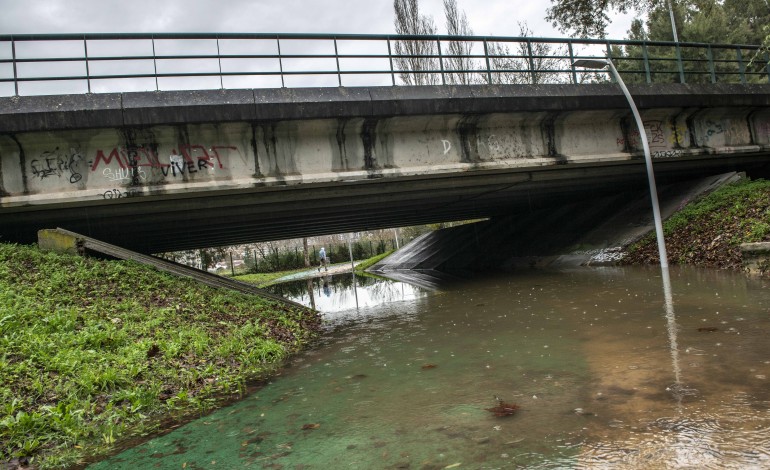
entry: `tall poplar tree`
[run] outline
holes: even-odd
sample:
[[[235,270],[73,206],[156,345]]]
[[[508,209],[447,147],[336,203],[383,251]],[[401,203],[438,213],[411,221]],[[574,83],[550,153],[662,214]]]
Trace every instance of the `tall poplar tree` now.
[[[408,85],[424,85],[441,83],[439,79],[435,73],[428,73],[439,69],[438,61],[430,56],[437,54],[437,44],[434,40],[418,39],[404,39],[395,41],[395,59],[396,67],[401,71],[399,75],[402,81]],[[419,14],[419,0],[394,0],[395,26],[396,33],[400,35],[436,35],[436,28],[432,18]]]

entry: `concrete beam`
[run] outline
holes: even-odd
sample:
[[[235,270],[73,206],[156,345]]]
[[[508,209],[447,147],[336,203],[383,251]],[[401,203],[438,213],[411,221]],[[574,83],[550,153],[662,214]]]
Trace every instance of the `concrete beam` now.
[[[592,193],[614,191],[645,182],[640,140],[647,137],[660,178],[690,177],[697,172],[738,170],[768,166],[770,151],[770,86],[641,86],[636,89],[646,129],[637,132],[622,95],[612,84],[598,85],[396,87],[162,92],[56,97],[30,97],[3,101],[0,137],[0,240],[29,240],[38,229],[58,226],[144,251],[157,251],[367,229],[505,214],[561,198],[590,197]],[[65,126],[68,117],[74,118],[72,129]],[[120,240],[127,232],[133,236],[128,242]]]
[[[50,96],[0,97],[0,133],[6,133],[187,123],[211,123],[245,121],[271,121],[315,119],[377,118],[403,115],[484,114],[518,111],[527,112],[626,109],[627,102],[615,84],[597,84],[575,85],[567,84],[525,85],[468,85],[389,87],[288,88],[274,89],[172,91]],[[657,84],[628,86],[640,109],[650,109],[663,107],[698,108],[751,106],[756,108],[770,106],[770,85],[712,84]]]
[[[123,121],[126,126],[139,126],[168,125],[190,123],[207,123],[214,122],[219,123],[255,120],[257,116],[254,105],[254,92],[250,90],[207,90],[201,91],[135,92],[122,94],[123,111]]]
[[[11,133],[71,129],[122,127],[124,123],[123,117],[122,94],[105,94],[8,97],[0,98],[0,133]]]

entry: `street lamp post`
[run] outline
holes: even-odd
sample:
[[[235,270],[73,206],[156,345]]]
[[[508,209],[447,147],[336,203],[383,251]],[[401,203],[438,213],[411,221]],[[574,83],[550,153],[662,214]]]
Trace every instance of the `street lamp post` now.
[[[669,11],[671,24],[672,28],[673,38],[674,42],[679,42],[678,37],[675,19],[674,13],[671,0],[667,0],[669,1],[667,2]]]
[[[642,143],[645,159],[651,200],[661,268],[668,269],[668,260],[663,231],[660,211],[651,155],[643,122],[633,99],[616,68],[611,60],[607,59],[579,59],[572,64],[576,67],[595,69],[602,69],[608,66],[625,96],[631,109],[637,125]]]
[[[610,58],[605,59],[580,59],[573,62],[574,67],[594,69],[602,69],[608,66],[627,99],[635,119],[640,135],[644,152],[655,227],[660,261],[669,343],[673,366],[675,382],[672,391],[681,405],[682,394],[686,391],[681,383],[680,374],[677,338],[677,327],[675,319],[672,291],[669,269],[655,180],[649,146],[643,122],[633,99]]]

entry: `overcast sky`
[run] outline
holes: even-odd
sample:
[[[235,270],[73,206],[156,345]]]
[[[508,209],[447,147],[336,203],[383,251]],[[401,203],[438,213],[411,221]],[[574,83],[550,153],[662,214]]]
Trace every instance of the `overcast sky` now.
[[[251,32],[274,33],[292,32],[301,33],[394,33],[392,0],[172,0],[0,0],[0,33],[171,32]],[[478,35],[515,36],[519,34],[518,22],[526,22],[534,36],[564,37],[544,19],[550,1],[543,0],[458,0],[458,8],[465,11],[472,29]],[[445,33],[442,0],[420,0],[421,12],[433,17],[440,33]],[[630,24],[630,16],[617,16],[610,27],[608,37],[614,39],[624,39]]]

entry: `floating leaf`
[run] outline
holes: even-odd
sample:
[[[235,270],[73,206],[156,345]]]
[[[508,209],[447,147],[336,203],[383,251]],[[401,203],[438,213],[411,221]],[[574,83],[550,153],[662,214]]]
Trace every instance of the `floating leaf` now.
[[[485,408],[485,410],[491,412],[497,417],[501,417],[513,415],[519,408],[519,406],[515,404],[511,404],[504,402],[500,397],[494,396],[497,402],[497,406],[490,408]]]
[[[716,327],[700,327],[696,330],[699,332],[714,332],[718,331],[718,328]]]

